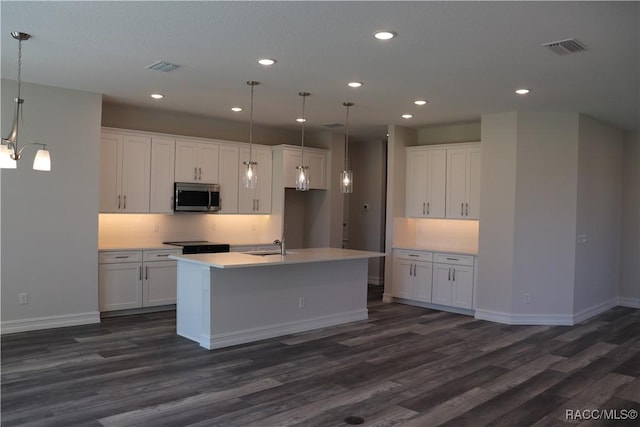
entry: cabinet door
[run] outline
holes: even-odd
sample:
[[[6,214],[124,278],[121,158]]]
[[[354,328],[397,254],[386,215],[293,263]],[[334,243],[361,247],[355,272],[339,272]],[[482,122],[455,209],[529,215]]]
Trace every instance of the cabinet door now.
[[[176,304],[177,265],[176,261],[159,261],[157,262],[148,262],[144,264],[144,282],[142,296],[142,307],[172,304]]]
[[[221,209],[219,213],[227,214],[234,213],[238,213],[239,167],[239,151],[238,147],[224,146],[220,146],[219,157],[219,177],[221,204]]]
[[[177,140],[176,142],[175,157],[175,182],[198,182],[197,155],[197,145],[193,142]]]
[[[427,151],[406,151],[406,158],[407,167],[406,172],[406,215],[410,217],[422,217],[426,216],[427,191],[428,180],[427,165]]]
[[[467,150],[467,183],[468,213],[465,209],[465,217],[469,219],[479,219],[480,201],[481,160],[481,152],[480,148],[472,148]]]
[[[151,144],[151,170],[150,193],[150,212],[155,213],[171,213],[173,210],[173,194],[175,177],[174,172],[175,146],[175,141],[171,139],[156,138],[154,137]]]
[[[120,179],[122,175],[122,151],[123,137],[119,135],[102,133],[101,137],[100,148],[100,178],[99,211],[103,213],[119,212],[121,207],[121,184]]]
[[[427,193],[426,198],[427,203],[426,210],[426,217],[435,218],[445,218],[446,190],[446,173],[447,159],[446,150],[428,150],[427,162],[428,180],[426,186]]]
[[[256,192],[256,197],[257,201],[256,212],[262,214],[271,213],[272,178],[272,150],[260,148],[256,150],[256,157],[258,164],[257,170],[258,172],[258,180]]]
[[[114,263],[112,264],[99,264],[99,307],[100,311],[105,311],[135,308],[141,307],[142,301],[142,263]]]
[[[296,182],[297,178],[296,167],[301,165],[301,154],[302,153],[288,150],[284,150],[283,153],[283,174],[284,178],[283,180],[285,188],[296,188]],[[310,183],[313,175],[310,170]]]
[[[122,160],[122,211],[127,212],[142,213],[149,212],[151,141],[149,137],[128,136],[124,136]]]
[[[415,274],[414,276],[413,299],[416,300],[426,302],[431,302],[432,298],[432,286],[433,264],[429,262],[415,262],[414,267]]]
[[[447,200],[446,218],[465,218],[465,203],[467,203],[466,188],[467,190],[467,178],[466,174],[467,168],[467,149],[463,148],[459,149],[451,149],[447,150]]]
[[[309,167],[310,179],[310,189],[327,189],[326,168],[327,159],[325,154],[315,153],[311,153],[307,154],[305,151],[305,163],[307,163]]]
[[[219,161],[219,145],[215,144],[202,143],[198,145],[197,155],[198,157],[197,163],[198,171],[198,182],[212,184],[217,184],[219,179],[218,169]]]
[[[453,286],[452,293],[452,306],[471,309],[473,306],[473,267],[467,266],[452,265],[452,282]]]
[[[394,261],[393,272],[393,293],[394,297],[409,299],[413,299],[413,279],[412,270],[414,265],[411,261],[399,259]]]
[[[438,304],[447,305],[451,305],[452,301],[451,265],[446,264],[433,263],[433,279],[432,302]]]

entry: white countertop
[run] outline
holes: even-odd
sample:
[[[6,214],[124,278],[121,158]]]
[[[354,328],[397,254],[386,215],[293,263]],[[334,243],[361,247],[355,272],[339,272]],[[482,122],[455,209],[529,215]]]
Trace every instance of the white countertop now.
[[[477,249],[456,247],[456,248],[437,246],[426,247],[418,246],[400,245],[398,246],[393,246],[393,249],[408,250],[420,251],[433,252],[454,254],[461,255],[468,255],[477,256],[478,254]]]
[[[308,249],[295,249],[287,250],[287,255],[283,256],[279,254],[267,255],[254,255],[238,252],[204,254],[182,255],[171,255],[169,258],[203,265],[216,268],[233,268],[256,267],[275,265],[320,262],[381,257],[386,255],[383,253],[333,248],[310,248]]]

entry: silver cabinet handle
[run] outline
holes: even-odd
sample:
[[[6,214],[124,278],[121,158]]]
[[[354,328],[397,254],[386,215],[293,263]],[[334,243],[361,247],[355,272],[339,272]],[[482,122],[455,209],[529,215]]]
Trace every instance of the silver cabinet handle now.
[[[255,205],[256,207],[255,199],[252,199],[252,211],[255,211]]]
[[[172,211],[174,207],[174,198],[172,195],[170,198],[170,207],[169,207]]]
[[[408,254],[408,256],[413,257],[419,257],[419,255],[415,254]]]
[[[455,273],[456,271],[454,267],[453,270],[453,276],[452,280],[455,281]]]
[[[157,255],[155,256],[157,257],[167,257],[171,254],[159,254]]]
[[[141,282],[142,278],[142,268],[140,265],[139,270],[139,279]]]
[[[118,195],[118,210],[122,209],[121,208],[121,195]]]
[[[412,274],[415,278],[416,270],[416,265],[414,264],[412,264],[413,274]]]
[[[458,260],[460,259],[456,258],[447,257],[446,259],[450,261],[460,261]]]
[[[259,203],[260,199],[257,199],[257,207],[256,211],[259,211],[260,210]]]
[[[147,266],[145,266],[145,280],[148,280],[148,271],[149,267]]]
[[[464,214],[464,203],[461,203],[461,216],[465,215]]]
[[[451,281],[451,268],[449,268],[448,276],[448,280]]]
[[[127,201],[127,197],[125,194],[123,197],[123,210],[126,210]]]
[[[194,167],[194,180],[197,180],[198,178],[197,171],[197,167]]]
[[[202,171],[201,167],[199,169],[198,167],[199,174],[199,178],[197,179],[202,180]]]
[[[430,215],[430,204],[431,203],[427,202],[427,215]]]
[[[465,203],[465,213],[467,217],[468,215],[468,203]]]
[[[128,254],[127,256],[115,256],[116,259],[127,259],[129,258]]]
[[[425,211],[425,207],[426,205],[423,201],[423,214],[424,216],[426,212]]]

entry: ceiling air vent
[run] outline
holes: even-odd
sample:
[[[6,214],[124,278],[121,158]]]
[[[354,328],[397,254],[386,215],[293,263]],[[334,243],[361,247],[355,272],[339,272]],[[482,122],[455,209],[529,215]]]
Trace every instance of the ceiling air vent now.
[[[333,122],[329,122],[321,125],[328,128],[336,128],[341,127],[344,125],[341,123]]]
[[[175,64],[165,61],[158,61],[145,67],[146,69],[165,72],[169,72],[179,68],[179,65]]]
[[[559,55],[564,55],[568,54],[581,52],[587,50],[586,46],[581,42],[574,38],[564,40],[556,41],[543,44],[543,46],[548,48],[555,53]]]

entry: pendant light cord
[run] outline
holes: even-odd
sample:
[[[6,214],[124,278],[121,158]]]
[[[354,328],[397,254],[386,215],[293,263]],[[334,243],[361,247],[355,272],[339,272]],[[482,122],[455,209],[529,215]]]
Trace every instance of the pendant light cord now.
[[[309,94],[305,92],[301,92],[300,95],[301,95],[303,99],[302,104],[302,126],[301,147],[302,145],[301,152],[301,166],[304,166],[304,142],[305,124],[306,120],[305,115],[305,104],[306,98]]]
[[[346,123],[345,144],[345,152],[344,171],[348,170],[348,158],[349,150],[348,152],[349,136],[349,108],[354,105],[353,104],[352,102],[344,102],[343,104],[346,108]]]
[[[22,52],[22,40],[20,39],[17,41],[19,42],[18,51],[18,72],[17,76],[18,86],[18,100],[22,99],[21,98],[21,72]]]
[[[251,92],[250,113],[250,117],[249,138],[249,142],[250,146],[249,153],[249,164],[251,164],[252,160],[252,135],[253,113],[253,108],[254,90],[254,86],[253,82],[250,82],[251,88]]]

